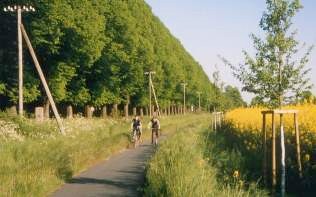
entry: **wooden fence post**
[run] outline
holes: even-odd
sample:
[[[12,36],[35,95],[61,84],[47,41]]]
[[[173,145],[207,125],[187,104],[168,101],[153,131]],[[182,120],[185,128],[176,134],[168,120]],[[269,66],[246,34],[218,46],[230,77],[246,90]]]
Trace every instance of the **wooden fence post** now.
[[[272,189],[274,194],[276,183],[276,140],[275,123],[275,115],[273,111],[272,116]]]
[[[299,177],[302,178],[302,169],[300,149],[300,135],[299,131],[298,120],[297,113],[294,113],[294,121],[295,127],[296,143],[296,147],[297,157],[297,161],[299,173]]]
[[[67,117],[68,119],[72,119],[73,117],[73,109],[71,105],[68,105],[67,108]]]
[[[262,113],[263,117],[262,129],[263,141],[262,146],[263,144],[263,176],[264,186],[268,185],[267,184],[267,140],[266,123],[266,114],[264,113]]]
[[[42,107],[35,107],[35,120],[41,122],[44,120],[44,108]]]

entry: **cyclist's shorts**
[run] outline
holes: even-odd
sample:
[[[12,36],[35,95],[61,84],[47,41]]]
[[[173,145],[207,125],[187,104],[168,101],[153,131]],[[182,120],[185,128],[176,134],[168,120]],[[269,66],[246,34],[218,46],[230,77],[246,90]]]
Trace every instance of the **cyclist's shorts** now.
[[[152,129],[152,133],[157,136],[155,137],[158,137],[158,129]]]

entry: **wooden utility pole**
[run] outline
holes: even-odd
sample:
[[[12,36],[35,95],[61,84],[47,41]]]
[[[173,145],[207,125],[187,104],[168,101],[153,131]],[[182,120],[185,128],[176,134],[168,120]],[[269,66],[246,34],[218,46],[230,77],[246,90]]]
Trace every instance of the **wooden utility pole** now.
[[[161,115],[160,112],[160,110],[157,98],[155,92],[154,86],[152,82],[153,81],[150,81],[153,93],[156,105],[159,117]]]
[[[199,108],[198,108],[200,112],[201,110],[201,99],[200,101],[201,92],[197,92],[199,99],[199,103],[198,104]]]
[[[21,9],[19,5],[17,11],[18,20],[17,24],[18,34],[18,65],[19,87],[19,116],[22,117],[23,117],[23,63],[22,46],[22,36],[20,27],[21,23]]]
[[[184,82],[180,84],[184,85],[183,86],[183,114],[187,113],[186,112],[186,85],[188,84]]]
[[[17,23],[18,51],[18,91],[19,89],[18,96],[18,113],[20,117],[23,117],[23,62],[22,35],[20,27],[22,23],[22,12],[35,12],[35,9],[31,6],[13,5],[15,6],[8,6],[4,8],[4,11],[7,12],[17,12]]]
[[[29,50],[40,78],[43,85],[48,98],[55,116],[57,122],[61,133],[64,134],[65,134],[61,119],[58,112],[54,101],[50,91],[43,73],[39,63],[37,59],[36,55],[30,41],[28,36],[24,28],[23,24],[21,24],[20,28]]]
[[[151,118],[152,114],[152,107],[151,100],[152,96],[150,95],[152,94],[151,90],[152,92],[151,88],[152,74],[154,74],[157,72],[151,71],[147,72],[144,72],[146,73],[144,74],[149,76],[149,84],[148,82],[149,90],[149,115]]]

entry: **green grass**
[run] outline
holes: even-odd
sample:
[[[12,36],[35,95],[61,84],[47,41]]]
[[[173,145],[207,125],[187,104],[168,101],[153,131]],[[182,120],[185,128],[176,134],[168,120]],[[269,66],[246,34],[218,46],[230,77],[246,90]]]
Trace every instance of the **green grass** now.
[[[255,183],[248,183],[243,179],[242,175],[234,176],[234,172],[242,165],[242,160],[237,153],[231,152],[219,152],[220,142],[214,138],[214,133],[210,132],[208,127],[209,123],[209,119],[199,119],[193,124],[186,127],[163,143],[152,158],[148,165],[146,175],[147,183],[144,189],[144,196],[169,196],[173,197],[200,196],[238,196],[242,197],[247,196],[269,196],[266,192],[259,189]]]
[[[41,123],[26,119],[21,119],[14,117],[8,117],[0,113],[0,119],[15,123],[19,128],[16,132],[23,138],[19,140],[0,138],[0,196],[45,196],[52,192],[62,184],[68,180],[75,174],[121,150],[128,147],[130,143],[129,135],[130,129],[130,120],[116,119],[83,119],[65,120],[67,135],[63,136],[59,134],[55,122],[52,120]],[[181,130],[189,125],[193,124],[198,119],[206,119],[206,115],[189,115],[185,116],[175,116],[161,119],[162,129],[162,133],[173,133]],[[144,136],[149,139],[150,132],[144,130]],[[143,122],[148,123],[148,119]]]

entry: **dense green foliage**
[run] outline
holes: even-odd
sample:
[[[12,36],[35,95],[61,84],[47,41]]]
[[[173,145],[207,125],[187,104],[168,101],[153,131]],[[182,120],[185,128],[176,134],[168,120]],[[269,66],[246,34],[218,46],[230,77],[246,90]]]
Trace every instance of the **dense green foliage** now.
[[[225,58],[224,62],[229,64],[233,70],[235,75],[243,84],[243,90],[256,94],[256,99],[253,103],[263,103],[271,108],[280,107],[285,103],[291,102],[297,100],[302,97],[305,90],[309,90],[311,86],[309,79],[307,75],[310,69],[306,69],[305,66],[309,59],[308,58],[313,47],[309,47],[304,54],[299,43],[295,38],[297,31],[292,31],[292,22],[293,18],[302,7],[300,0],[266,0],[267,8],[262,17],[260,23],[260,27],[264,32],[265,37],[261,38],[252,34],[253,43],[255,51],[254,58],[244,50],[245,60],[243,64],[236,66],[231,65]],[[303,52],[303,57],[299,58],[297,57]]]
[[[214,100],[214,89],[202,68],[173,36],[157,17],[152,14],[151,9],[143,0],[111,0],[107,1],[101,0],[88,1],[84,0],[27,0],[13,1],[5,0],[0,2],[0,8],[15,2],[33,5],[36,9],[36,13],[23,13],[23,22],[34,46],[54,97],[58,104],[70,104],[81,107],[88,104],[100,107],[109,104],[131,103],[135,106],[148,106],[148,79],[143,73],[149,70],[157,71],[153,79],[161,106],[166,106],[171,103],[182,104],[182,88],[180,83],[184,81],[188,82],[187,91],[187,104],[197,105],[198,101],[197,92],[201,92],[201,103],[204,108]],[[0,52],[0,97],[2,105],[7,106],[17,103],[17,71],[16,14],[0,12],[0,41],[1,45]],[[24,65],[24,95],[26,103],[39,104],[45,102],[45,95],[30,58],[25,47],[24,54],[25,58]]]

